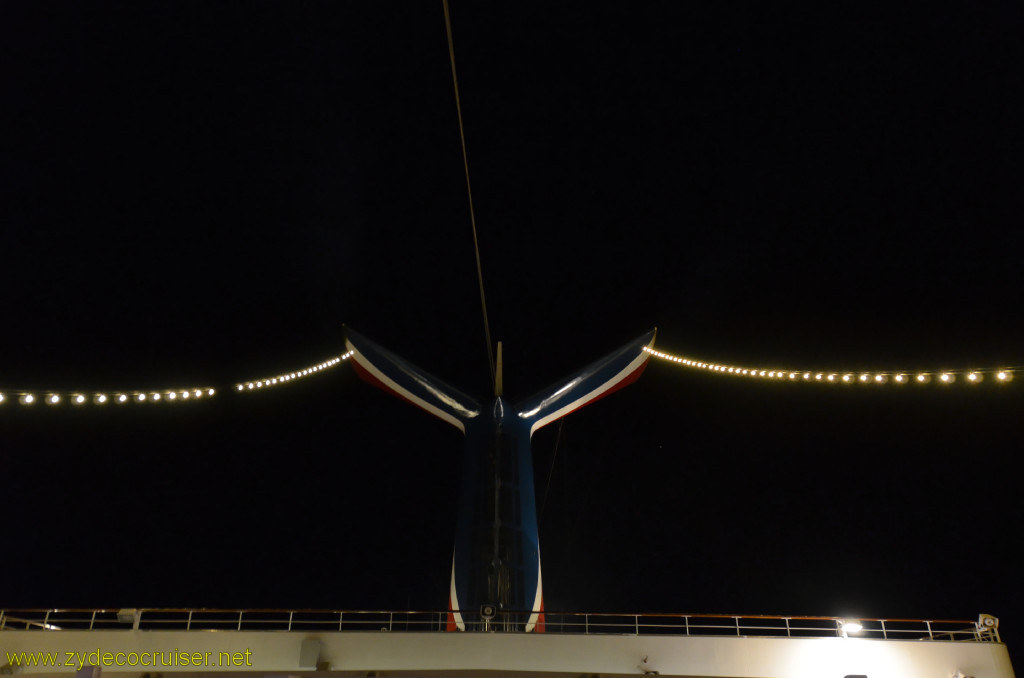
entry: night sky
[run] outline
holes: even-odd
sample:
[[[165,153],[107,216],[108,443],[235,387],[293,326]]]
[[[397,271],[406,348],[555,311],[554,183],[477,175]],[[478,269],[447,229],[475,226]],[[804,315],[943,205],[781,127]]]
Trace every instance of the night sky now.
[[[289,386],[236,396],[231,384],[302,367],[342,353],[345,323],[462,390],[486,397],[490,384],[441,0],[421,3],[8,3],[0,4],[0,390],[148,389],[209,384],[224,389],[210,402],[95,407],[0,405],[0,469],[4,506],[0,606],[196,606],[440,609],[446,605],[462,446],[458,431],[358,381],[348,364]],[[657,325],[658,348],[715,362],[831,370],[1009,367],[1024,365],[1020,220],[1024,174],[1022,9],[1012,2],[901,9],[743,8],[717,3],[469,3],[453,0],[455,48],[492,335],[504,343],[506,395],[524,398]],[[699,373],[652,361],[639,383],[567,418],[556,454],[557,425],[534,438],[546,609],[945,618],[995,614],[1015,655],[1024,649],[1018,454],[1024,374],[1011,384],[846,387],[760,382]]]

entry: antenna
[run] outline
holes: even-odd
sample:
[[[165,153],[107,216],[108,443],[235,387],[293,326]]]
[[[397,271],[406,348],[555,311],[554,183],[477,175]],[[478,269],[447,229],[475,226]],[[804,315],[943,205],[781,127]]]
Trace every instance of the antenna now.
[[[497,341],[497,354],[495,372],[495,397],[501,397],[503,394],[502,360],[502,341]]]

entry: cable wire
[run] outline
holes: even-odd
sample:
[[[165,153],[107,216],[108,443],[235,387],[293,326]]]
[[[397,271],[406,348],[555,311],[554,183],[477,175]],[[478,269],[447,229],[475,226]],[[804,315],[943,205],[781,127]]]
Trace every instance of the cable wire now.
[[[452,73],[460,138],[466,180],[468,200],[479,287],[488,355],[492,385],[495,383],[495,361],[487,311],[474,208],[471,189],[463,121],[456,70],[452,32],[448,0],[442,0],[451,68]]]

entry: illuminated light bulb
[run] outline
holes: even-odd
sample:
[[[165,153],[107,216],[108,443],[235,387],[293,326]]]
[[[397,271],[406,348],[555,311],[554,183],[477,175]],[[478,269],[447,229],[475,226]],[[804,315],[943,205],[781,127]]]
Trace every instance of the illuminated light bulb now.
[[[952,383],[955,379],[954,375],[950,373],[944,373],[939,377],[943,383]]]
[[[47,399],[50,404],[55,404],[59,403],[60,399],[61,398],[57,395],[55,394],[51,394]]]
[[[97,394],[96,400],[99,404],[103,404],[107,402],[107,396],[103,394],[99,394],[98,396]]]
[[[124,394],[118,394],[117,399],[118,403],[123,403],[127,401],[127,396]]]
[[[906,375],[902,374],[896,374],[894,378],[897,383],[904,383],[906,379]]]
[[[161,394],[157,393],[153,393],[151,397],[153,401],[157,401],[161,399]]]
[[[144,394],[138,394],[137,398],[140,402],[146,400],[146,395]]]
[[[168,399],[173,400],[177,397],[175,392],[171,392],[167,394]]]
[[[215,392],[215,390],[211,388],[211,389],[208,390],[208,394],[209,396],[213,396]]]
[[[25,404],[30,404],[34,403],[34,396],[31,394],[25,394],[21,399],[22,403]]]
[[[85,402],[85,397],[82,395],[76,395],[73,401],[77,404],[81,404]]]

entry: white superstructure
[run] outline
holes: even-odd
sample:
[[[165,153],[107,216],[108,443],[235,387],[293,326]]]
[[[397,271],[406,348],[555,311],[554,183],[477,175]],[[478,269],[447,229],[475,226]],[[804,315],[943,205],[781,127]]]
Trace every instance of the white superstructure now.
[[[0,619],[0,673],[46,676],[107,673],[131,676],[215,673],[241,673],[280,677],[308,672],[370,677],[430,675],[583,676],[651,675],[738,678],[1013,678],[1014,674],[995,619],[984,614],[976,621],[893,620],[709,615],[622,615],[549,613],[545,634],[502,633],[499,618],[478,632],[443,632],[445,613],[320,611],[152,610],[4,610]]]

